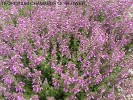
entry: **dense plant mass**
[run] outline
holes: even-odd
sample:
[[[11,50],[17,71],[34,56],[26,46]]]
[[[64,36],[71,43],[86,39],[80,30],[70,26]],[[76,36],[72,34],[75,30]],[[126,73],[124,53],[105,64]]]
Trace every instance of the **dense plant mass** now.
[[[72,5],[64,6],[56,8],[56,5],[50,6],[46,6],[36,5],[32,6],[8,5],[4,5],[0,7],[0,84],[0,95],[1,99],[8,100],[49,100],[53,99],[60,100],[122,100],[122,97],[117,90],[117,86],[128,76],[127,72],[129,68],[133,67],[133,60],[125,60],[125,55],[128,55],[128,44],[133,44],[133,21],[132,16],[130,16],[133,4],[132,0],[87,0],[86,5],[78,6]],[[129,93],[133,92],[133,90],[130,86],[126,92]]]

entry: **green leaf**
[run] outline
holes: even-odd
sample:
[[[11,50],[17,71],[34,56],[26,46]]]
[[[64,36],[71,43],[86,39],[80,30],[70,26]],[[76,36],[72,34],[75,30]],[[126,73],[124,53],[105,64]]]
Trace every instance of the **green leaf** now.
[[[94,92],[99,90],[98,87],[98,85],[95,85],[91,84],[89,88],[91,92]]]
[[[77,99],[80,100],[84,100],[86,95],[86,93],[84,92],[80,92],[76,94]]]
[[[101,21],[100,22],[104,21],[104,19],[105,17],[103,12],[100,12],[99,15],[98,15],[93,18],[97,21]]]
[[[3,10],[7,10],[10,9],[10,5],[6,4],[8,5],[3,5],[1,6],[5,9]]]
[[[50,87],[49,90],[49,96],[55,96],[56,94],[56,92],[54,88],[52,87]]]
[[[41,55],[43,51],[43,49],[41,48],[37,50],[36,53],[37,55]]]
[[[121,17],[116,17],[115,21],[116,19],[116,22],[120,22],[121,21]]]
[[[62,57],[62,65],[66,65],[68,63],[68,59],[66,57]]]
[[[17,23],[17,19],[15,18],[14,17],[13,22],[13,23],[16,28]]]
[[[22,61],[24,65],[24,66],[28,66],[29,65],[29,61],[27,57],[27,54],[25,52],[22,57]]]
[[[64,99],[66,95],[62,88],[61,88],[57,90],[56,91],[55,99],[58,100],[64,100]]]
[[[26,17],[26,15],[24,9],[19,9],[18,13],[19,11],[19,16],[23,16]]]

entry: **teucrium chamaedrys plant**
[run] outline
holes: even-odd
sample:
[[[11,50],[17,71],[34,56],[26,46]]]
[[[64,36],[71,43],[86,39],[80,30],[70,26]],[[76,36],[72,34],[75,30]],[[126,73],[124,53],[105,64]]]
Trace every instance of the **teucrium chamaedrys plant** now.
[[[121,96],[117,92],[116,86],[121,84],[121,81],[127,77],[127,69],[132,67],[132,61],[125,62],[124,59],[125,54],[127,53],[125,48],[128,43],[132,42],[133,26],[133,21],[131,17],[129,17],[130,9],[132,5],[132,0],[90,0],[85,2],[88,5],[80,6],[68,5],[61,8],[56,9],[55,5],[51,6],[34,6],[16,6],[12,5],[6,9],[0,6],[0,83],[1,81],[0,87],[1,97],[10,100],[24,100],[28,99],[33,100],[44,100],[50,97],[53,97],[58,100],[120,100]]]

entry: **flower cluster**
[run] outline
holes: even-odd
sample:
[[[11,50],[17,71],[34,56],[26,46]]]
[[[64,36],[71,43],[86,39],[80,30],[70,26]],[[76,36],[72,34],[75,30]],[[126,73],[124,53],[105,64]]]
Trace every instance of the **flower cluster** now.
[[[69,5],[65,5],[62,7],[57,9],[55,5],[49,6],[48,5],[44,6],[35,5],[33,6],[16,6],[12,5],[7,8],[7,5],[0,7],[0,84],[0,92],[1,92],[0,96],[8,100],[24,100],[28,99],[33,100],[45,100],[48,96],[58,100],[60,99],[71,100],[103,100],[101,99],[109,100],[113,100],[120,99],[120,97],[116,92],[116,86],[121,84],[121,82],[127,76],[126,72],[128,71],[127,69],[132,67],[131,62],[131,59],[129,64],[127,59],[126,62],[124,58],[127,53],[126,46],[133,41],[133,22],[131,17],[129,16],[130,14],[132,4],[132,0],[90,0],[86,1],[86,5],[81,6]],[[48,80],[46,84],[44,81]]]

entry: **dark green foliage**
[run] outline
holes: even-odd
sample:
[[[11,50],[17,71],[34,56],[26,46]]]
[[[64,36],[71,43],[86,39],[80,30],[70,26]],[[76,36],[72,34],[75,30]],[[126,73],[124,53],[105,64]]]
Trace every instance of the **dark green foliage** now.
[[[87,36],[85,37],[90,38],[92,34],[92,32],[91,27],[89,30],[85,31],[84,28],[80,28],[79,31],[80,33],[81,31],[82,35]],[[79,42],[79,41],[78,40],[78,42]]]
[[[45,34],[48,33],[48,28],[45,27],[42,31],[41,34],[44,32]]]
[[[79,31],[80,32],[84,35],[86,35],[86,34],[83,28],[80,28]]]
[[[66,65],[69,61],[69,59],[67,57],[63,56],[62,59],[62,65]]]
[[[27,78],[24,76],[17,75],[16,77],[15,75],[15,81],[18,82],[24,82],[25,84],[24,88],[25,92],[24,91],[24,96],[28,99],[34,94],[32,90],[32,79],[31,78]],[[14,89],[13,91],[15,91]]]
[[[103,12],[100,12],[99,15],[95,16],[94,19],[94,20],[102,22],[102,20],[103,22],[105,17]]]
[[[57,52],[57,56],[58,64],[62,61],[62,57],[61,52]]]
[[[91,93],[92,92],[98,91],[98,85],[92,85],[94,84],[90,85],[89,90],[90,88]]]
[[[37,69],[40,70],[41,70],[42,74],[41,79],[43,83],[45,79],[47,79],[50,86],[52,86],[52,80],[53,70],[46,62],[42,62],[38,67],[37,65]]]
[[[129,49],[133,49],[133,39],[130,43],[125,46],[126,52],[126,54],[130,53]]]
[[[22,16],[26,17],[26,15],[23,9],[19,9],[19,15]]]
[[[41,55],[43,51],[41,47],[40,50],[39,48],[36,52],[37,55]]]
[[[52,41],[53,43],[53,39],[51,37],[50,40],[50,50],[48,51],[52,52],[53,46]]]
[[[29,65],[29,61],[27,57],[27,54],[25,52],[22,57],[22,61],[24,65],[24,66],[28,66]]]
[[[121,17],[116,17],[116,22],[120,22],[121,21]]]
[[[51,52],[49,50],[47,53],[46,59],[45,57],[47,64],[50,60],[51,56]]]
[[[78,61],[77,60],[76,65],[79,69],[81,67],[81,63],[82,62]]]
[[[81,41],[75,39],[73,35],[70,37],[70,42],[69,49],[74,52],[77,51],[78,51],[79,46],[79,42]]]
[[[31,38],[29,41],[29,43],[30,43],[33,48],[34,46],[34,42]]]
[[[80,92],[76,94],[77,100],[84,100],[85,99],[86,93],[84,92]]]
[[[26,98],[30,98],[34,93],[32,91],[32,79],[27,79],[23,81],[26,83],[25,86],[25,93],[24,94]]]
[[[56,91],[55,99],[58,100],[65,100],[64,97],[65,99],[65,94],[61,88]]]
[[[13,21],[14,26],[16,27],[17,23],[17,18],[14,18]]]

